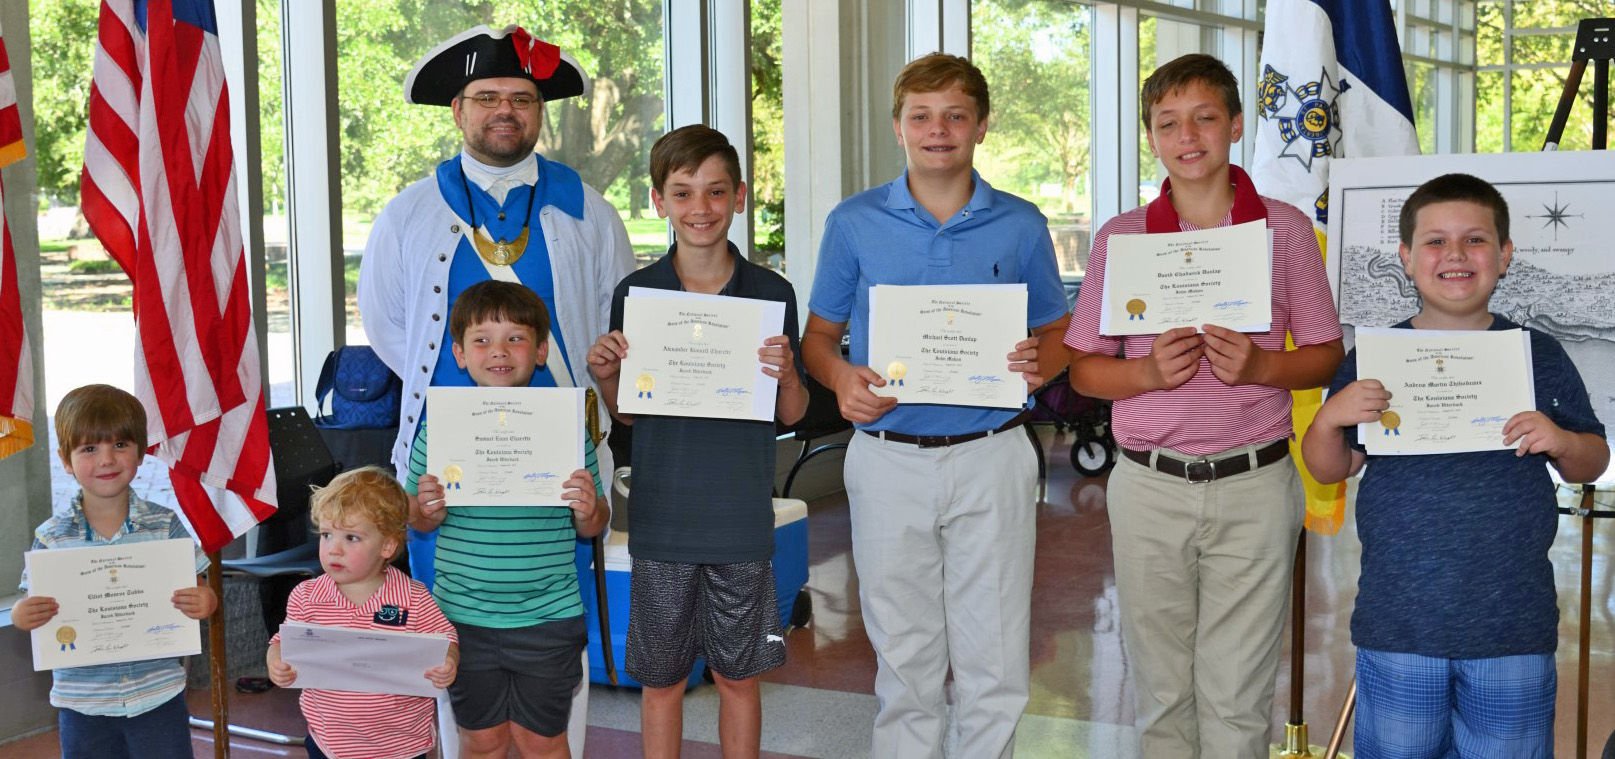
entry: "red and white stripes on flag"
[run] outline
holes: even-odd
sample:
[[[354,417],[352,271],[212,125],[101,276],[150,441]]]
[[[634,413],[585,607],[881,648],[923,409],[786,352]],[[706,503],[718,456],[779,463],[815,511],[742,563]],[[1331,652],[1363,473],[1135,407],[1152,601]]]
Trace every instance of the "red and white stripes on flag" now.
[[[0,168],[22,159],[26,155],[19,109],[17,103],[15,86],[8,57],[3,40],[3,32],[0,32]]]
[[[31,419],[33,407],[33,370],[30,345],[22,316],[18,271],[9,228],[3,209],[4,181],[0,179],[0,459],[30,447],[34,438]],[[3,39],[0,32],[0,168],[22,159],[26,153],[14,83]]]
[[[275,511],[275,489],[243,251],[230,139],[229,103],[211,0],[102,0],[81,189],[82,210],[92,230],[134,283],[132,304],[137,331],[135,392],[147,409],[153,453],[170,464],[175,495],[193,533],[207,552],[216,550]]]

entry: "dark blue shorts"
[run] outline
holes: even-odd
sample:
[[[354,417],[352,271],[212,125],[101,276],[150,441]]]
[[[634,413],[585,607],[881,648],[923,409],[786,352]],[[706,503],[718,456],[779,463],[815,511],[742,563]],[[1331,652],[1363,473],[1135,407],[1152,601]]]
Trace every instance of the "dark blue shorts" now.
[[[468,730],[490,729],[510,721],[542,736],[553,737],[566,732],[573,694],[583,678],[581,656],[588,637],[583,616],[519,628],[503,629],[456,623],[461,657],[455,682],[448,688],[457,725]]]

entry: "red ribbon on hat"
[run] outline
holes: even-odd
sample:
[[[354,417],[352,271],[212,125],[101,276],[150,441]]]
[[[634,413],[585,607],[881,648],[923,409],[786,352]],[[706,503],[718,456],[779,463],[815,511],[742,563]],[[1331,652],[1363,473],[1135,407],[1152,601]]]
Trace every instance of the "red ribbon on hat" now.
[[[512,39],[519,66],[536,80],[546,80],[553,76],[561,61],[561,56],[559,47],[533,37],[523,28],[517,27],[512,34]]]

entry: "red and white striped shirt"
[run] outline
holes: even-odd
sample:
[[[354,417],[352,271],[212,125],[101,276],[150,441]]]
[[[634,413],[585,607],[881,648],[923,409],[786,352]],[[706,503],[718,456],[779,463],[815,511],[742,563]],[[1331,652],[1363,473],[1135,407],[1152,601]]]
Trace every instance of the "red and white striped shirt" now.
[[[1164,447],[1192,455],[1207,455],[1250,444],[1285,438],[1291,434],[1291,398],[1288,390],[1260,385],[1227,386],[1212,373],[1208,361],[1202,357],[1198,372],[1185,384],[1173,390],[1151,391],[1113,402],[1112,430],[1118,445],[1137,451]],[[1339,340],[1342,334],[1311,221],[1291,205],[1263,196],[1268,226],[1274,236],[1272,264],[1272,330],[1250,336],[1264,350],[1283,351],[1287,329],[1299,347]],[[1098,334],[1108,241],[1111,235],[1146,233],[1146,207],[1140,207],[1107,221],[1094,240],[1087,270],[1063,343],[1081,352],[1112,356],[1122,349],[1125,359],[1149,355],[1154,336],[1111,337]],[[1188,231],[1199,228],[1180,219],[1181,230]],[[1231,224],[1231,215],[1217,225]]]
[[[395,757],[414,757],[429,751],[434,746],[435,700],[423,697],[315,689],[305,689],[299,701],[311,734],[321,751],[334,759],[389,759]],[[363,605],[355,606],[341,592],[328,574],[298,584],[288,600],[287,621],[352,628],[398,632],[442,634],[457,642],[456,630],[441,613],[425,587],[390,566],[385,568],[383,584]],[[405,626],[393,626],[376,623],[375,616],[386,605],[408,612]],[[277,632],[270,643],[278,643],[281,636]]]

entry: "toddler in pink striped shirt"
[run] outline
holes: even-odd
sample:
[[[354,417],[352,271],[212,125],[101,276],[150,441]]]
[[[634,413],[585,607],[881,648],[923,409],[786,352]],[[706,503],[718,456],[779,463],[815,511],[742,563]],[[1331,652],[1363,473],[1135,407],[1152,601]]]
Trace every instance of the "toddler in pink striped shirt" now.
[[[456,678],[459,656],[456,633],[423,586],[389,565],[404,543],[408,500],[397,480],[379,468],[366,467],[341,474],[312,497],[310,518],[318,525],[320,561],[325,574],[297,585],[288,602],[287,621],[362,629],[447,635],[451,641],[444,663],[426,670],[423,676],[439,688],[447,688]],[[311,759],[374,759],[424,756],[434,746],[435,701],[425,697],[307,688],[299,700],[311,733],[305,741]],[[294,686],[298,672],[281,658],[279,633],[268,647],[267,662],[270,680],[280,687]]]

